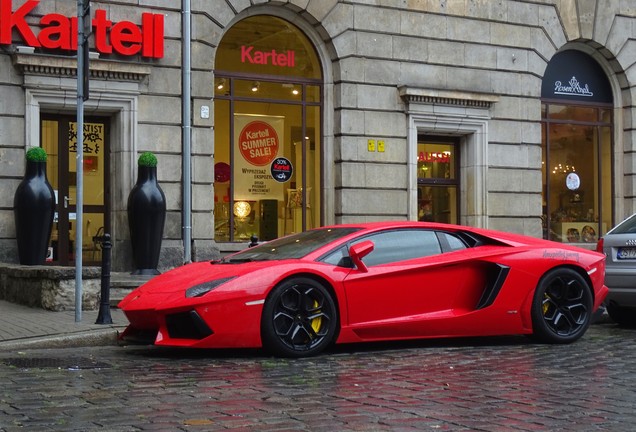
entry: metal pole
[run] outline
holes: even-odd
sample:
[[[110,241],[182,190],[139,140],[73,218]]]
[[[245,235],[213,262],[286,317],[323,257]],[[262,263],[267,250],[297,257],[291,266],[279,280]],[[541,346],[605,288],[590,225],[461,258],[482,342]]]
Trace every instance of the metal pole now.
[[[113,324],[110,308],[110,280],[111,258],[111,249],[112,245],[110,237],[110,234],[106,233],[99,240],[102,245],[102,259],[101,282],[101,292],[100,307],[96,324]]]
[[[81,322],[82,314],[82,244],[83,234],[82,230],[83,226],[83,152],[84,98],[84,53],[86,41],[84,33],[84,17],[85,11],[84,0],[78,0],[78,15],[77,72],[77,115],[76,168],[76,217],[75,240],[75,322]]]
[[[192,262],[191,251],[191,169],[191,78],[191,21],[190,0],[183,0],[182,29],[183,27],[182,44],[183,57],[182,60],[182,117],[183,127],[182,131],[183,149],[183,231],[184,253],[184,263],[188,263]]]

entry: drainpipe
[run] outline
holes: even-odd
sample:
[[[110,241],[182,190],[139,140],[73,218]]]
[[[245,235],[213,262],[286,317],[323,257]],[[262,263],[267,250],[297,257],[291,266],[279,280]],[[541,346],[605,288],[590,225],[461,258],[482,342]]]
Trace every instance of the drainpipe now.
[[[192,261],[191,254],[191,144],[191,9],[191,0],[183,0],[182,29],[182,126],[183,156],[183,231],[184,253],[184,263],[189,263]]]
[[[77,95],[76,118],[77,130],[76,151],[76,197],[75,262],[75,322],[81,322],[83,305],[82,307],[83,288],[82,284],[83,262],[83,251],[82,247],[83,231],[83,145],[84,137],[83,133],[84,119],[84,101],[88,99],[88,86],[85,87],[85,80],[90,80],[88,64],[88,36],[86,27],[90,19],[90,0],[78,0],[78,33],[77,56]]]

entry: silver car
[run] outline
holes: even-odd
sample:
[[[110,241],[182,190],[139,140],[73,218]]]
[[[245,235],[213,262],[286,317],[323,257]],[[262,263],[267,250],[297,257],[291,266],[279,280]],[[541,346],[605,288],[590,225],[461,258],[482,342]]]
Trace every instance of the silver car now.
[[[636,214],[634,214],[609,231],[605,236],[599,239],[596,250],[603,253],[607,256],[606,265],[605,284],[610,289],[606,301],[607,312],[612,319],[620,325],[627,326],[636,326]]]

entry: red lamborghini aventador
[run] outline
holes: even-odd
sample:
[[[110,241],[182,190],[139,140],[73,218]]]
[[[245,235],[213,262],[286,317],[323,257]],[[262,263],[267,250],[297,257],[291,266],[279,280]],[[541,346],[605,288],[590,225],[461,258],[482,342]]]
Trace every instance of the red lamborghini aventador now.
[[[526,334],[543,343],[570,343],[580,338],[589,326],[592,315],[603,301],[608,291],[604,285],[605,257],[599,253],[539,239],[488,230],[452,225],[415,222],[387,222],[324,227],[277,239],[215,261],[189,264],[157,276],[125,297],[119,305],[130,322],[121,338],[146,336],[156,345],[206,348],[263,347],[276,355],[300,357],[314,355],[333,343],[341,343],[422,338]]]

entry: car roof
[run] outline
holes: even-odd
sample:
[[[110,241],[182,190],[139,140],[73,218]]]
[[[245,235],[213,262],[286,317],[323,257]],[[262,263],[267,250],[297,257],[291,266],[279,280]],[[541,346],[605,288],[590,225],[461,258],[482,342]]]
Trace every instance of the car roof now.
[[[479,235],[507,244],[511,246],[544,244],[546,245],[555,243],[544,239],[518,234],[475,227],[460,225],[433,222],[411,221],[381,221],[377,222],[370,222],[333,225],[320,228],[331,228],[354,227],[370,232],[389,229],[394,229],[415,228],[441,230],[455,232],[462,231]],[[565,246],[559,243],[560,248]]]

